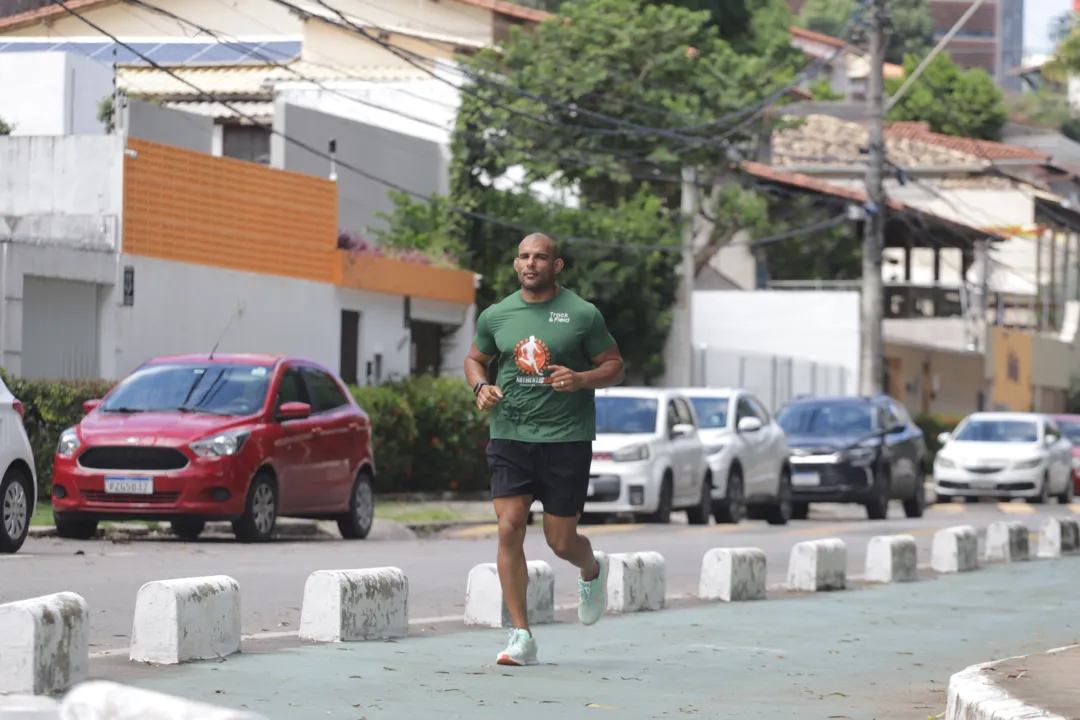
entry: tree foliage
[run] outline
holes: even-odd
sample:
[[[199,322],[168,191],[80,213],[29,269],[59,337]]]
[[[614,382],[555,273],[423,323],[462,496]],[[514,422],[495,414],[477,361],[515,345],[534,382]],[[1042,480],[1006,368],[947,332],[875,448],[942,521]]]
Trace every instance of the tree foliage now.
[[[2,118],[0,118],[0,136],[10,135],[13,130],[14,130],[14,126],[10,124]]]
[[[923,73],[909,88],[889,114],[890,121],[927,121],[933,131],[956,136],[963,136],[989,140],[1000,140],[1002,130],[1008,119],[1003,93],[986,71],[980,68],[961,70],[946,54],[940,54],[933,59]],[[906,76],[914,71],[922,59],[910,54],[904,61]],[[887,88],[890,95],[894,94],[903,83],[901,79],[887,81]]]
[[[785,32],[775,32],[786,17],[772,0],[745,0],[745,5],[761,10],[745,23],[757,35],[734,48],[711,10],[723,5],[737,8],[744,2],[697,3],[705,10],[655,4],[646,0],[568,0],[560,5],[561,16],[544,22],[530,32],[515,30],[499,52],[485,51],[462,61],[473,80],[464,87],[454,135],[450,198],[421,203],[397,197],[398,210],[380,241],[407,245],[423,242],[461,254],[483,279],[477,303],[481,308],[518,288],[511,264],[518,242],[527,233],[539,229],[557,238],[569,263],[561,282],[599,305],[636,378],[645,381],[660,375],[677,281],[680,236],[685,227],[680,211],[682,167],[696,167],[698,195],[692,222],[696,268],[701,269],[741,228],[762,236],[770,226],[768,202],[732,171],[731,148],[753,145],[760,122],[732,130],[758,102],[791,79],[804,62]],[[543,189],[573,199],[569,207],[540,197]],[[730,134],[728,146],[713,141],[721,133]],[[512,228],[489,221],[496,217]]]
[[[886,7],[889,24],[886,39],[886,62],[901,64],[906,54],[913,54],[923,58],[934,46],[934,21],[926,0],[887,0]],[[862,0],[807,0],[797,18],[800,25],[808,29],[835,37],[842,37]],[[857,44],[862,44],[864,39],[856,32],[843,38]]]

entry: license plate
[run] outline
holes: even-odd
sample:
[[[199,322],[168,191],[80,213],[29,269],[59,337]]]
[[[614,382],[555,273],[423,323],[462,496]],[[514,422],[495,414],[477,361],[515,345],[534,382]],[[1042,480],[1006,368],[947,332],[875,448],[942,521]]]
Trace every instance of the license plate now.
[[[820,485],[820,474],[816,472],[797,472],[792,475],[792,485],[797,486],[815,486]]]
[[[105,492],[109,494],[150,495],[154,494],[154,482],[152,477],[141,477],[124,476],[120,477],[105,477]]]
[[[992,489],[997,487],[997,483],[988,481],[975,481],[970,483],[970,486],[974,489]]]

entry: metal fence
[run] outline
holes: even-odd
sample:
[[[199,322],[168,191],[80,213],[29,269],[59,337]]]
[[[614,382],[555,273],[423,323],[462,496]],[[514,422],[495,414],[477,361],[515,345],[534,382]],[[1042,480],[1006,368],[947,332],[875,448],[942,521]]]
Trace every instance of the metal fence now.
[[[706,346],[700,346],[695,350],[693,374],[694,385],[700,387],[734,387],[749,390],[772,412],[776,412],[793,397],[804,395],[843,395],[854,394],[858,391],[852,373],[842,366],[774,355],[739,352]]]

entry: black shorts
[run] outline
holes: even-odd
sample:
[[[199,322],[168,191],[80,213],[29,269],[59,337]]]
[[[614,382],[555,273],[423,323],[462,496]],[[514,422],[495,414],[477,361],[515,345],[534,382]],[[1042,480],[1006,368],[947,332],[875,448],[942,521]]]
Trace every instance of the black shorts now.
[[[592,442],[534,443],[492,438],[487,445],[487,462],[491,475],[491,498],[532,496],[543,504],[544,512],[557,517],[575,517],[583,511],[587,496],[592,458]]]

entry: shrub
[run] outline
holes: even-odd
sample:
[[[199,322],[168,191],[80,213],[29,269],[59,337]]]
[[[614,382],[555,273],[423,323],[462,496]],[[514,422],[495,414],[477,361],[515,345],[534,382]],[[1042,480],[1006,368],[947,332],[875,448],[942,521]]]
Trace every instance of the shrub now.
[[[85,401],[102,397],[114,386],[110,382],[98,380],[76,380],[54,381],[15,379],[0,371],[0,373],[12,394],[24,404],[24,425],[30,440],[37,472],[39,497],[43,499],[51,495],[53,459],[60,434],[66,429],[78,423],[83,418],[82,405]]]
[[[963,416],[919,414],[914,420],[917,426],[923,431],[924,439],[928,452],[928,461],[931,465],[942,446],[938,440],[938,435],[943,432],[952,432],[963,418]]]
[[[405,490],[417,492],[455,490],[460,491],[475,491],[487,488],[489,483],[486,467],[485,450],[488,439],[488,416],[477,409],[472,391],[460,378],[438,377],[426,375],[392,383],[387,387],[400,394],[411,408],[416,420],[417,439],[413,446],[413,482]]]
[[[413,479],[414,455],[412,448],[417,438],[417,427],[413,410],[401,394],[386,386],[351,387],[352,394],[361,408],[368,413],[372,426],[372,443],[376,469],[375,492],[403,492],[409,489]]]

